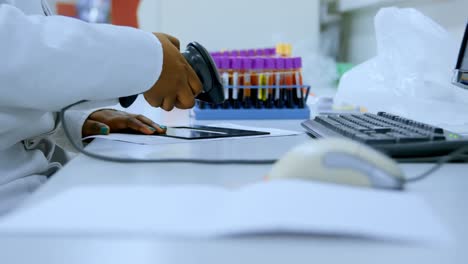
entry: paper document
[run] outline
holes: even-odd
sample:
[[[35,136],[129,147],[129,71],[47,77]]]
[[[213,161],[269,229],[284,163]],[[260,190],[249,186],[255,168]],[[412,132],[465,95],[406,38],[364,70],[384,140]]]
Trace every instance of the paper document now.
[[[193,237],[207,238],[238,235],[291,233],[298,234],[338,235],[399,241],[447,243],[451,241],[451,236],[434,215],[426,203],[418,197],[404,192],[376,190],[294,180],[260,183],[232,190],[215,187],[192,185],[173,187],[130,186],[82,187],[64,192],[31,208],[21,210],[0,221],[0,236],[10,234],[87,235],[125,235]]]
[[[188,142],[189,141],[185,139],[181,139],[151,135],[129,134],[112,133],[108,135],[97,135],[84,138],[84,140],[92,138],[100,138],[109,140],[120,141],[138,144],[155,145],[175,143]],[[246,138],[265,137],[269,137],[290,136],[302,134],[305,132],[300,132],[288,130],[279,129],[271,128],[265,128],[245,126],[238,125],[225,123],[218,124],[211,124],[208,126],[238,129],[259,131],[268,132],[271,134],[265,135],[255,136],[223,138],[204,139],[200,139],[196,140],[197,142],[202,141],[229,140],[238,140]]]

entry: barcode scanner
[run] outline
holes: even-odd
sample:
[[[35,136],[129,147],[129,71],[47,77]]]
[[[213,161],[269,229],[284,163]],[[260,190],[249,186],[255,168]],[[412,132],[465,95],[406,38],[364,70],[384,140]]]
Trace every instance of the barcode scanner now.
[[[182,54],[191,66],[196,73],[202,84],[203,88],[203,92],[195,98],[198,100],[209,103],[218,104],[225,102],[224,92],[224,88],[221,81],[218,71],[214,62],[208,51],[200,44],[196,42],[192,42],[187,45],[187,49]]]
[[[181,53],[195,72],[202,84],[203,91],[196,98],[197,100],[213,104],[219,104],[225,102],[224,89],[218,71],[215,64],[208,51],[200,44],[196,42],[192,42],[187,45],[186,50]],[[136,95],[118,98],[122,107],[127,108],[135,101],[138,95]]]

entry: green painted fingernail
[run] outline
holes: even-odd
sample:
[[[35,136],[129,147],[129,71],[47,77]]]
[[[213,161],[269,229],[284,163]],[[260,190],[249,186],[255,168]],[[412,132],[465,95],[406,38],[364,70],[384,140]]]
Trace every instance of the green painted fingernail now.
[[[108,127],[101,127],[100,130],[100,134],[102,135],[106,135],[110,132],[109,131]]]
[[[167,127],[163,125],[159,125],[161,129],[167,129]]]
[[[148,126],[149,129],[154,132],[156,129],[152,127]]]

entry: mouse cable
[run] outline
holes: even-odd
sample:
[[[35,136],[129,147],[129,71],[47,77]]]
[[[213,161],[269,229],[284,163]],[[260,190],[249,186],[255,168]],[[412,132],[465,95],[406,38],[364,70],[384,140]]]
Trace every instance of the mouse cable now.
[[[130,158],[112,157],[91,152],[80,146],[72,137],[65,119],[65,112],[71,108],[80,104],[87,102],[85,99],[76,103],[70,105],[64,108],[60,111],[59,118],[59,122],[61,121],[65,136],[74,148],[80,153],[92,158],[104,161],[112,162],[127,163],[188,163],[201,164],[224,165],[267,165],[274,164],[278,159],[209,159],[176,158],[158,159],[142,159]]]
[[[79,146],[71,136],[65,118],[65,112],[71,108],[80,104],[87,102],[85,99],[76,103],[70,105],[64,108],[60,112],[59,118],[61,121],[65,135],[75,149],[80,153],[91,158],[109,162],[130,163],[188,163],[201,164],[224,165],[271,165],[278,161],[278,159],[266,159],[262,160],[248,159],[228,159],[224,160],[216,159],[186,159],[180,158],[158,159],[142,159],[126,158],[112,157],[93,153]],[[453,160],[464,157],[466,161],[466,154],[468,151],[468,145],[457,150],[456,150],[449,154],[438,159],[435,165],[430,168],[426,171],[419,175],[414,177],[405,179],[403,183],[410,183],[422,180],[441,168],[445,164]]]
[[[422,180],[426,178],[438,170],[443,166],[449,162],[455,160],[460,159],[464,161],[465,162],[467,161],[467,157],[466,153],[468,152],[468,146],[464,146],[446,155],[439,158],[436,162],[437,163],[424,172],[417,176],[410,178],[406,178],[403,183],[411,183]]]

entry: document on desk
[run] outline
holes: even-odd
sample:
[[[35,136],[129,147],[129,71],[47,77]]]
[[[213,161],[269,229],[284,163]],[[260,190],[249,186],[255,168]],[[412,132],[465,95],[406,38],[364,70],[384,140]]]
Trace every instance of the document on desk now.
[[[110,140],[119,141],[137,144],[150,145],[157,145],[166,144],[187,142],[187,139],[182,139],[150,135],[132,134],[128,134],[115,133],[107,135],[96,135],[85,138],[84,140],[92,138],[100,138]],[[197,139],[196,142],[203,141],[228,140],[237,140],[245,138],[266,137],[271,137],[290,136],[302,134],[305,132],[300,132],[288,130],[279,129],[271,128],[266,128],[254,127],[238,125],[227,123],[219,123],[217,124],[211,124],[208,126],[236,129],[251,130],[256,131],[269,132],[270,134],[266,135],[239,137],[218,138],[208,139]]]
[[[384,191],[294,180],[259,183],[235,189],[197,185],[189,185],[169,187],[133,186],[78,187],[64,192],[32,207],[23,209],[0,220],[0,235],[38,235],[42,234],[64,236],[83,235],[106,236],[163,236],[207,238],[269,234],[298,234],[342,236],[409,242],[437,244],[450,244],[452,238],[449,233],[433,214],[430,207],[419,197],[408,193],[393,191]]]

